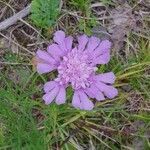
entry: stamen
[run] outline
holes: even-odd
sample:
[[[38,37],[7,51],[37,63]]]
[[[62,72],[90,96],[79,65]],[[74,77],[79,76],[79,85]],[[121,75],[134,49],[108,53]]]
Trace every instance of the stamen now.
[[[85,88],[89,86],[90,84],[89,78],[92,73],[95,72],[96,68],[97,67],[94,67],[89,63],[88,56],[85,52],[82,52],[78,51],[76,48],[74,49],[64,57],[59,67],[58,68],[58,73],[59,73],[57,81],[61,82],[62,85],[62,81],[65,84],[70,83],[73,87],[74,89]]]

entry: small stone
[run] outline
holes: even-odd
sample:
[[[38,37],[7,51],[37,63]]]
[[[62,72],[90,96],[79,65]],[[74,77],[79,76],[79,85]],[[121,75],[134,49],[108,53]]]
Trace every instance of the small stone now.
[[[133,88],[129,85],[126,85],[122,86],[122,89],[126,92],[130,92],[132,89]]]

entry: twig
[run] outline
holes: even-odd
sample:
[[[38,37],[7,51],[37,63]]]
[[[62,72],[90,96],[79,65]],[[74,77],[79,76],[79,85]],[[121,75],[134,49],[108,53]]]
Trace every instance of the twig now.
[[[5,7],[1,9],[2,12],[0,16],[0,21],[7,10],[8,6],[12,11],[14,15],[15,13],[14,9],[10,6],[10,4],[11,0],[9,0],[9,2],[8,3],[1,1],[0,2],[0,3],[4,3],[2,4],[7,5]]]
[[[22,48],[22,49],[30,54],[35,55],[35,53],[30,51],[26,48],[12,40],[10,41],[15,44],[19,47]],[[6,36],[0,32],[0,35],[5,38],[9,41],[11,40]]]
[[[1,31],[16,23],[18,20],[23,18],[29,14],[30,13],[31,5],[32,4],[29,5],[22,10],[11,17],[7,19],[0,23],[0,31]]]
[[[45,40],[47,39],[35,28],[30,24],[21,18],[19,20],[31,28],[35,31]]]
[[[0,64],[5,65],[19,65],[32,66],[32,64],[28,63],[24,63],[12,62],[0,62]]]

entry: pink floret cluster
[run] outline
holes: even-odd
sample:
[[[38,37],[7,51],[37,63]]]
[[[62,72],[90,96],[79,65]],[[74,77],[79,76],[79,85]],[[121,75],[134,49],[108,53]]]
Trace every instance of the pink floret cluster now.
[[[85,35],[78,36],[77,39],[78,43],[73,43],[73,36],[66,36],[63,31],[56,31],[53,39],[54,43],[48,46],[47,51],[39,50],[36,53],[36,57],[38,61],[37,66],[36,65],[38,74],[48,73],[54,70],[58,71],[57,72],[57,77],[52,81],[45,83],[44,88],[45,93],[43,97],[45,104],[51,104],[54,100],[57,105],[64,104],[66,101],[66,88],[71,85],[74,92],[72,100],[72,106],[79,109],[86,110],[91,110],[95,107],[91,99],[89,98],[95,99],[98,101],[103,101],[107,98],[112,99],[118,95],[118,90],[111,85],[115,82],[115,76],[113,72],[104,73],[100,74],[97,73],[97,65],[103,64],[107,64],[110,59],[110,54],[111,42],[108,40],[101,40],[98,38],[93,36],[89,37]]]

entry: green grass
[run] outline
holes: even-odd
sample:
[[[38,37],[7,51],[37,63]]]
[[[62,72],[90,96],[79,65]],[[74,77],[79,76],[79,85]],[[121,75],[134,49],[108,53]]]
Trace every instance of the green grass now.
[[[94,110],[90,112],[78,110],[71,107],[70,102],[70,96],[72,92],[69,89],[67,104],[59,106],[53,104],[46,106],[42,101],[42,84],[44,84],[47,77],[46,75],[40,76],[29,67],[20,65],[7,65],[2,71],[0,75],[1,84],[0,91],[0,149],[13,149],[18,150],[22,149],[39,150],[44,150],[58,148],[69,150],[79,149],[80,147],[88,149],[92,144],[96,146],[96,149],[121,149],[129,147],[134,148],[131,141],[136,138],[143,141],[145,147],[149,146],[148,138],[145,135],[150,127],[149,112],[143,111],[144,107],[143,106],[139,112],[132,113],[127,110],[127,99],[133,91],[140,93],[143,98],[144,96],[143,103],[148,104],[150,99],[149,90],[150,85],[148,81],[150,78],[146,75],[146,71],[150,65],[150,61],[148,53],[148,44],[143,41],[144,43],[141,42],[141,47],[137,59],[134,55],[129,57],[126,63],[125,62],[114,57],[108,65],[102,66],[99,68],[99,72],[114,71],[117,77],[116,86],[119,90],[119,96],[112,100],[107,100],[97,104]],[[132,127],[136,121],[143,121],[144,126],[139,127],[137,131],[126,131],[128,126]],[[9,53],[5,55],[5,61],[12,62],[21,61],[18,56],[13,54],[13,57],[8,57]],[[122,86],[129,84],[132,88],[132,92],[127,92],[123,91]]]

